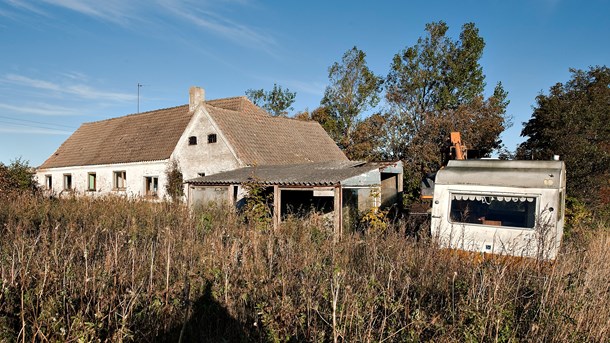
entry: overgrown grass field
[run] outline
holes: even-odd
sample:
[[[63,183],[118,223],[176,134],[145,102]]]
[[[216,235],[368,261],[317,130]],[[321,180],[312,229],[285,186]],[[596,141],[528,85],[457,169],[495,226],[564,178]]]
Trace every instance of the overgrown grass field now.
[[[552,264],[526,259],[481,259],[437,248],[433,240],[406,236],[403,225],[390,225],[385,232],[347,233],[336,243],[320,217],[287,221],[275,232],[270,226],[252,225],[234,213],[219,208],[190,212],[182,206],[111,198],[92,199],[86,198],[54,199],[25,195],[0,198],[0,341],[118,341],[239,341],[272,342],[294,341],[385,342],[419,341],[462,342],[610,342],[610,232],[607,225],[588,223],[586,227],[574,226],[557,260]]]

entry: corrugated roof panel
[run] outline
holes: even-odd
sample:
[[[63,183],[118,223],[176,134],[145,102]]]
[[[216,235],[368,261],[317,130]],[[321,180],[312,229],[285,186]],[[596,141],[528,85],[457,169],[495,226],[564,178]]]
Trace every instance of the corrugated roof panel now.
[[[197,178],[186,181],[189,183],[197,185],[241,184],[254,181],[261,184],[274,185],[315,186],[325,186],[335,185],[345,180],[362,175],[374,170],[378,170],[382,166],[377,163],[367,163],[355,161],[328,161],[330,162],[309,163],[293,165],[267,165],[252,167],[248,167]]]

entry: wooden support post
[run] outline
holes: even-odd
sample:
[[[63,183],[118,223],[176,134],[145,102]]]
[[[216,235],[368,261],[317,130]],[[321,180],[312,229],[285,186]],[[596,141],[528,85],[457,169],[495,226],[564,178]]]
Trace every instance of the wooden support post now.
[[[274,230],[277,230],[281,221],[281,191],[278,185],[274,185],[274,197],[273,218],[273,224]]]
[[[232,210],[235,208],[234,203],[235,205],[234,191],[233,193],[234,184],[233,186],[232,184],[227,187],[228,197],[228,207],[231,211]]]
[[[191,186],[190,184],[187,184],[186,190],[187,188],[186,197],[186,202],[189,208],[192,209],[193,205],[192,203]]]
[[[342,234],[342,214],[343,210],[342,201],[342,189],[340,185],[335,187],[334,192],[334,206],[333,210],[334,220],[334,240],[337,241],[339,240]]]

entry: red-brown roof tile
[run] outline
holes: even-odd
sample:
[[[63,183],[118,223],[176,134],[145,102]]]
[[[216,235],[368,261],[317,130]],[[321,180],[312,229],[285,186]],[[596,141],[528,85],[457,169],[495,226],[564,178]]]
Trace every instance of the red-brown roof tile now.
[[[205,107],[242,162],[248,165],[270,165],[333,161],[347,161],[346,157],[317,122],[308,122],[285,118],[273,117],[252,103],[245,96],[205,101]],[[39,168],[48,168],[163,160],[170,157],[192,116],[187,105],[130,115],[81,125]]]
[[[246,111],[242,112],[235,112],[207,105],[208,111],[237,154],[239,159],[247,165],[275,165],[333,161],[347,161],[347,158],[325,131],[320,124],[314,121],[304,121],[282,117],[275,117],[268,115],[254,115]],[[247,99],[247,103],[252,104]]]
[[[169,158],[192,116],[188,109],[188,105],[125,116],[96,122],[82,124],[39,168],[47,168],[122,163],[131,162],[163,160]]]

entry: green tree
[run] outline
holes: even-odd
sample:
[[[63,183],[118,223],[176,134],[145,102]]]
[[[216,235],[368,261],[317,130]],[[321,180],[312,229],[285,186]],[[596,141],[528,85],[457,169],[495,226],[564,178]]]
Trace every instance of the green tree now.
[[[384,159],[383,147],[384,143],[384,133],[386,129],[387,122],[385,117],[378,113],[376,113],[358,122],[352,135],[352,144],[347,148],[346,153],[350,158],[355,160],[378,161]]]
[[[0,162],[0,193],[6,194],[13,191],[33,191],[37,190],[37,183],[34,174],[34,169],[29,165],[29,161],[18,158],[12,161],[8,166]]]
[[[290,92],[290,90],[274,84],[272,91],[266,91],[263,89],[250,89],[245,92],[246,96],[256,105],[264,109],[275,116],[287,116],[289,110],[292,111],[294,107],[291,107],[295,100],[296,92]]]
[[[330,83],[326,88],[324,96],[321,102],[322,112],[318,113],[323,117],[319,121],[335,141],[346,153],[348,157],[355,158],[352,154],[354,142],[354,133],[362,120],[361,115],[368,110],[376,106],[380,99],[380,93],[383,80],[372,73],[366,64],[365,55],[363,51],[354,47],[344,53],[341,63],[335,62],[328,70]]]
[[[564,84],[558,83],[551,87],[548,95],[540,94],[536,99],[536,104],[531,118],[525,123],[521,135],[528,138],[517,148],[517,159],[549,159],[554,155],[560,155],[567,165],[567,193],[590,205],[610,205],[610,69],[605,66],[595,66],[586,71],[571,69],[571,79]]]
[[[497,84],[491,97],[485,98],[483,93],[485,86],[485,77],[479,61],[482,56],[485,44],[473,22],[463,25],[459,40],[455,41],[447,36],[448,26],[443,21],[426,24],[427,36],[418,39],[417,43],[395,55],[386,82],[386,98],[391,109],[385,118],[391,124],[386,127],[387,142],[385,152],[387,158],[398,159],[405,161],[405,174],[411,183],[406,185],[410,191],[417,192],[421,175],[438,170],[442,162],[441,151],[451,131],[459,131],[469,147],[477,149],[484,155],[489,155],[492,151],[501,147],[500,133],[510,124],[510,118],[506,117],[507,95],[501,83]]]

